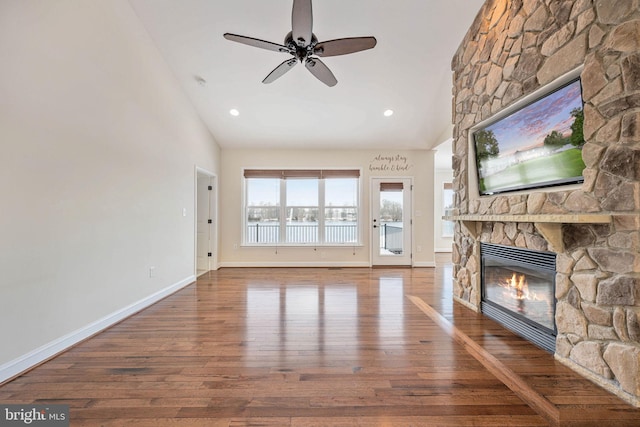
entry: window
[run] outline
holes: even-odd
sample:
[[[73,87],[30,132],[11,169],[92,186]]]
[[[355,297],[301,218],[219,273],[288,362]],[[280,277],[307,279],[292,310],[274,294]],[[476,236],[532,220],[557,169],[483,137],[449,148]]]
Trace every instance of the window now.
[[[278,241],[279,237],[280,199],[280,179],[260,179],[248,178],[246,182],[247,206],[246,210],[247,214],[245,218],[247,222],[247,234],[244,240],[249,243],[255,243],[269,241]]]
[[[324,180],[325,187],[324,208],[324,243],[351,243],[358,242],[358,178],[335,178]]]
[[[453,188],[451,183],[444,183],[442,196],[443,204],[443,209],[442,214],[445,216],[451,216],[453,213],[453,205],[454,195]],[[454,222],[450,221],[442,220],[442,237],[453,237],[454,233]]]
[[[319,210],[319,179],[315,178],[307,179],[289,179],[284,182],[286,190],[286,228],[285,243],[314,243],[319,242],[318,230]]]
[[[360,235],[359,224],[359,170],[245,170],[245,228],[244,243],[250,245],[289,244],[293,245],[314,244],[323,245],[358,244]]]

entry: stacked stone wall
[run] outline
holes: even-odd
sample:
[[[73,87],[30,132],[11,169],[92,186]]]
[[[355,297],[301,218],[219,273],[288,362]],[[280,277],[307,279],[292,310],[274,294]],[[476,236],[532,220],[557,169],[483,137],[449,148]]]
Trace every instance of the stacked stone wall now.
[[[640,400],[640,0],[487,0],[452,61],[454,76],[454,148],[453,159],[456,214],[493,215],[583,214],[594,213],[612,215],[610,224],[566,224],[562,226],[563,246],[557,253],[556,299],[556,322],[558,331],[556,357],[637,406]],[[549,189],[520,194],[476,197],[470,185],[469,150],[469,128],[491,117],[516,101],[578,67],[583,67],[581,74],[584,105],[584,183],[578,187]],[[479,307],[480,292],[478,242],[482,241],[540,250],[551,250],[532,222],[522,223],[485,222],[480,233],[470,233],[461,222],[457,222],[453,250],[454,272],[454,297],[468,305]]]

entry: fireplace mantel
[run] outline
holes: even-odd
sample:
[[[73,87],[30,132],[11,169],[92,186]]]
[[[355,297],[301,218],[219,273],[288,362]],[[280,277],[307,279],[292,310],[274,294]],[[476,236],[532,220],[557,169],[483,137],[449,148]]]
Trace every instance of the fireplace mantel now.
[[[524,214],[520,215],[506,214],[502,215],[492,214],[485,215],[481,214],[469,214],[465,215],[455,215],[442,217],[443,219],[453,221],[478,222],[521,222],[544,223],[559,223],[563,224],[578,223],[599,224],[610,223],[612,218],[611,214]]]
[[[537,229],[555,250],[559,252],[563,251],[564,247],[562,236],[562,224],[609,224],[612,220],[612,215],[606,214],[547,214],[497,215],[466,214],[468,215],[460,215],[444,216],[442,219],[452,221],[460,221],[473,237],[477,238],[481,230],[481,223],[486,222],[523,222],[534,223]]]

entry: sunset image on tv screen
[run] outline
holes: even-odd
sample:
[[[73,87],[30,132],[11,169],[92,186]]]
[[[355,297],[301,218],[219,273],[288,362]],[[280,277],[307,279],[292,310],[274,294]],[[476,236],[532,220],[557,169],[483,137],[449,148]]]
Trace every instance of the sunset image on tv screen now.
[[[582,182],[582,175],[585,165],[582,159],[583,133],[583,106],[580,81],[575,80],[505,117],[473,133],[480,194],[490,194]]]

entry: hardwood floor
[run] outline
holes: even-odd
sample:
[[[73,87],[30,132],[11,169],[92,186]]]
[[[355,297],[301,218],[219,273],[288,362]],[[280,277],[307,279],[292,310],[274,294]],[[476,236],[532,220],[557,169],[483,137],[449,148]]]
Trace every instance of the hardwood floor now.
[[[408,269],[325,268],[223,269],[205,274],[188,287],[16,379],[0,387],[0,404],[54,403],[71,405],[71,426],[424,426],[500,426],[591,425],[640,426],[640,411],[557,363],[552,356],[477,314],[452,302],[450,270],[445,257],[438,257],[438,268]]]

